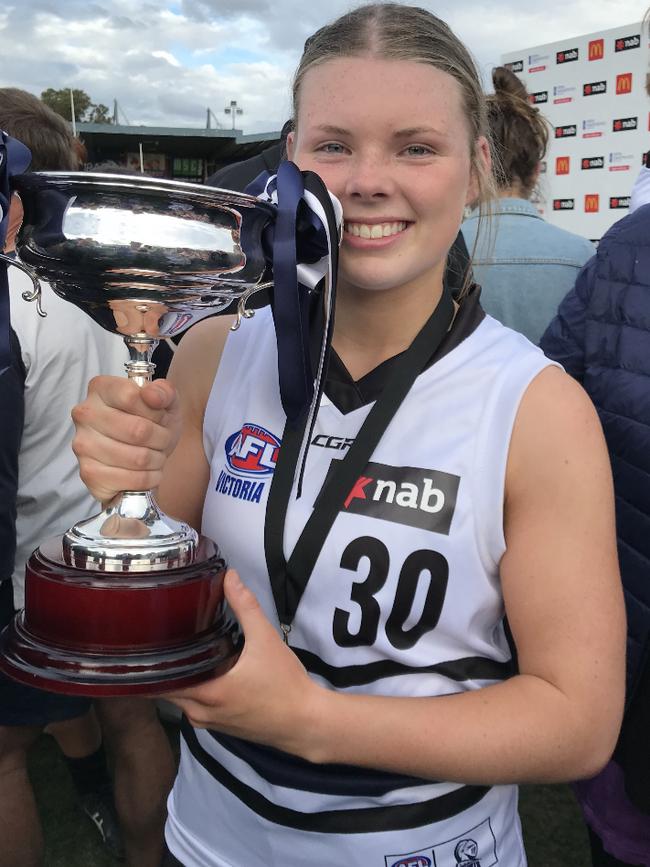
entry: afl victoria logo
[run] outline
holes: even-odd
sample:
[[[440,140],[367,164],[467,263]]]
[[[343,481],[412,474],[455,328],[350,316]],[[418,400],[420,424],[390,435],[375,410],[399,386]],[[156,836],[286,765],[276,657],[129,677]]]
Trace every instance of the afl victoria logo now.
[[[225,444],[226,460],[231,471],[238,475],[258,477],[272,474],[276,465],[281,442],[276,436],[264,428],[251,423],[245,423],[240,430],[230,435]]]

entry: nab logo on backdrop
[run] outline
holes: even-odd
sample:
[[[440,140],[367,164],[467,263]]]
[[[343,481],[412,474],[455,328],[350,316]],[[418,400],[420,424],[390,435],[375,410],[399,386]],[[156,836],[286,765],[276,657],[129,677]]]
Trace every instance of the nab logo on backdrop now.
[[[610,209],[625,209],[629,208],[630,202],[630,196],[616,196],[614,197],[610,197],[609,201],[609,205]]]
[[[599,194],[586,194],[584,200],[584,209],[585,213],[594,213],[599,211]]]
[[[505,64],[505,67],[514,73],[523,72],[524,65],[523,60],[516,60],[518,61],[513,61]]]
[[[575,137],[577,134],[577,128],[575,124],[566,125],[560,126],[555,127],[555,138],[560,138]]]
[[[442,471],[413,467],[397,467],[370,462],[354,484],[341,507],[341,512],[363,515],[448,535],[455,509],[460,477]],[[338,463],[335,459],[329,467],[326,482],[330,477]]]
[[[602,94],[606,93],[607,89],[607,84],[606,80],[601,80],[603,81],[598,81],[586,83],[583,86],[583,96],[590,96]]]
[[[563,211],[574,210],[575,206],[575,200],[572,198],[566,198],[562,199],[553,199],[553,211]]]
[[[616,80],[616,94],[618,95],[631,93],[632,89],[632,72],[617,75]]]
[[[570,156],[557,156],[556,159],[556,175],[568,175],[570,172]]]
[[[604,39],[600,38],[589,42],[588,49],[588,61],[602,60],[604,56]]]
[[[556,63],[561,64],[569,62],[576,61],[579,59],[579,50],[580,49],[576,48],[560,51],[556,53]]]
[[[548,102],[548,91],[542,91],[529,94],[529,101],[534,105]]]
[[[595,157],[586,157],[581,160],[581,170],[600,169],[604,168],[605,161],[604,156],[599,156]]]
[[[614,119],[612,127],[613,132],[617,132],[635,130],[638,128],[638,117],[628,117],[626,118],[622,118]]]
[[[641,44],[640,34],[635,34],[625,37],[617,38],[615,41],[614,48],[615,52],[619,52],[639,48]]]

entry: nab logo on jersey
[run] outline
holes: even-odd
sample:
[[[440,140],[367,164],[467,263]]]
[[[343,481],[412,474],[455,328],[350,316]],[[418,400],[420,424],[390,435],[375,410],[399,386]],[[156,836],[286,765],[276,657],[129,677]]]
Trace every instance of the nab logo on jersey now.
[[[275,468],[281,442],[275,435],[263,428],[254,424],[246,423],[241,429],[227,438],[225,445],[226,459],[230,469],[234,474],[255,477],[271,475]]]
[[[397,467],[374,463],[369,463],[348,494],[340,511],[376,518],[448,535],[455,508],[460,477],[445,472],[412,467]],[[338,463],[334,460],[328,472],[328,479]]]

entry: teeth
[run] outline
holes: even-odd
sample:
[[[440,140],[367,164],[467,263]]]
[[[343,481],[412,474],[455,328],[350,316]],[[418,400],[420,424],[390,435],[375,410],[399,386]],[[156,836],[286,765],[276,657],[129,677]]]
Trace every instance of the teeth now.
[[[406,222],[401,221],[399,222],[377,224],[345,223],[345,231],[354,236],[366,239],[378,239],[398,234],[406,229]]]

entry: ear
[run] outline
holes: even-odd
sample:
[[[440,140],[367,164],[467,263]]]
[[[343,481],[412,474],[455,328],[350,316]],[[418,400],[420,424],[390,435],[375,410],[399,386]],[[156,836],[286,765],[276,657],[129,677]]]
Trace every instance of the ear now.
[[[293,159],[295,152],[295,132],[291,131],[288,135],[286,141],[286,146],[287,156],[290,161],[294,161]]]
[[[490,148],[488,141],[484,136],[480,136],[475,142],[470,181],[468,188],[465,205],[472,205],[478,200],[480,191],[479,178],[479,171],[488,176],[492,170],[492,162]]]

